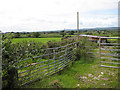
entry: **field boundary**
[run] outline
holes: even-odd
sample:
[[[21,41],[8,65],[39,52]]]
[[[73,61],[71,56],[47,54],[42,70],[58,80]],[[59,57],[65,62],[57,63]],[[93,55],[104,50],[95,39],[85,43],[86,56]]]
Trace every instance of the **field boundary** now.
[[[21,60],[21,64],[24,63],[22,64],[24,65],[19,65],[17,69],[18,73],[18,79],[20,86],[23,86],[32,82],[40,79],[46,76],[48,76],[58,72],[67,66],[72,62],[74,61],[74,55],[73,50],[76,49],[77,49],[78,45],[77,47],[77,42],[75,42],[64,46],[52,48],[42,49],[44,53],[42,54],[44,55],[36,56],[34,57]],[[37,60],[37,62],[35,63],[31,62],[31,60],[32,58],[32,61]]]

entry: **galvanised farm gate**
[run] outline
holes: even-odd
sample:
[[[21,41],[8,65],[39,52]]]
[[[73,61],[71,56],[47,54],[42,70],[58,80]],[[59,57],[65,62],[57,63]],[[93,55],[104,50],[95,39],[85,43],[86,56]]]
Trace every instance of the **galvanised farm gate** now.
[[[74,59],[74,55],[73,50],[77,48],[77,43],[75,42],[76,43],[72,43],[65,46],[58,47],[52,48],[42,49],[42,50],[44,53],[42,55],[33,57],[32,59],[30,58],[26,58],[28,59],[21,60],[21,62],[19,62],[20,64],[18,68],[18,80],[21,86],[25,85],[26,84],[30,83],[36,80],[38,80],[46,76],[51,75],[61,70],[74,60],[73,57]],[[32,62],[36,60],[36,61],[38,62],[34,63]]]
[[[99,65],[102,67],[107,67],[116,68],[120,68],[120,43],[119,42],[120,38],[116,37],[99,37]],[[107,43],[101,43],[101,39],[104,39],[102,38],[107,39],[110,41],[112,41],[112,43],[108,42],[109,43],[105,42]]]

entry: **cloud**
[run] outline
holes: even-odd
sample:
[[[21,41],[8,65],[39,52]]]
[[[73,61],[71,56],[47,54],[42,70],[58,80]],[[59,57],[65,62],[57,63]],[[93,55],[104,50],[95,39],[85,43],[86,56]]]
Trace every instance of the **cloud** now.
[[[117,9],[118,3],[119,0],[0,0],[0,28],[3,32],[10,31],[24,31],[22,30],[30,31],[39,30],[37,31],[44,30],[52,30],[68,28],[76,28],[76,12],[79,11],[80,13],[80,17],[81,27],[86,27],[105,26],[116,26],[117,22],[116,15],[115,11],[112,11]],[[105,12],[106,12],[106,15],[102,16]],[[98,16],[97,17],[96,12],[98,12]],[[109,16],[110,14],[112,17],[112,18]],[[92,13],[92,15],[88,15]]]
[[[94,17],[90,16],[92,17],[87,17],[87,18],[83,16],[81,19],[81,23],[82,23],[81,27],[83,28],[88,27],[117,27],[118,24],[117,19],[118,21],[117,15],[94,15]]]

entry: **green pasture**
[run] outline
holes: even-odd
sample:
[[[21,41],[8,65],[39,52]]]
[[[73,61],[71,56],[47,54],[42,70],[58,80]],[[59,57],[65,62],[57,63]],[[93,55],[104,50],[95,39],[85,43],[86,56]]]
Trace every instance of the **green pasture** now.
[[[92,58],[92,61],[87,62],[86,63],[85,58],[81,58],[81,59],[75,62],[74,63],[72,66],[68,67],[69,68],[61,72],[61,74],[56,74],[52,76],[50,76],[41,80],[42,81],[35,82],[30,85],[26,86],[26,88],[119,88],[118,75],[118,69],[110,68],[100,67],[99,64],[99,60],[95,58],[96,59]]]
[[[58,34],[56,33],[54,34],[42,34],[38,37],[43,38],[62,38],[62,35],[59,35],[59,32]]]
[[[35,41],[39,42],[46,43],[49,41],[61,41],[61,38],[14,38],[12,41],[12,43],[18,43],[24,41]]]
[[[25,66],[21,67],[21,69],[17,70],[19,71],[17,72],[22,74],[19,74],[19,80],[21,84],[24,83],[29,82],[29,81],[34,79],[32,78],[36,79],[37,78],[42,78],[44,75],[45,74],[52,72],[50,75],[54,73],[55,72],[53,72],[55,67],[54,64],[54,59],[53,59],[49,61],[46,60],[48,59],[41,59],[40,62],[42,61],[46,61],[48,62],[39,63],[36,65],[31,65],[27,67],[26,66],[34,62],[33,61],[32,59],[29,59],[25,61],[18,63],[20,64],[19,67],[21,64]],[[56,64],[59,64],[57,65],[56,65],[56,69],[60,68],[62,66],[58,66],[63,64],[59,63],[56,59]],[[20,72],[23,72],[26,71],[28,72],[22,73]],[[34,76],[35,74],[35,76],[36,77],[31,77]],[[49,63],[49,65],[46,65],[47,64]],[[44,65],[46,66],[41,66]],[[57,71],[59,71],[58,69]],[[39,59],[38,60],[39,62]],[[49,66],[49,69],[48,67]]]
[[[108,42],[114,43],[118,43],[118,39],[108,39],[107,38]]]
[[[93,58],[85,58],[83,57],[79,60],[75,61],[73,65],[71,63],[70,66],[68,68],[61,72],[61,74],[58,73],[52,76],[49,76],[37,82],[35,82],[27,86],[27,85],[24,87],[29,88],[120,88],[119,85],[120,82],[118,80],[118,69],[113,68],[109,68],[101,67],[99,65],[99,60],[97,55],[95,53],[95,57]],[[96,52],[99,50],[94,50],[92,51]],[[103,59],[102,61],[104,61]]]

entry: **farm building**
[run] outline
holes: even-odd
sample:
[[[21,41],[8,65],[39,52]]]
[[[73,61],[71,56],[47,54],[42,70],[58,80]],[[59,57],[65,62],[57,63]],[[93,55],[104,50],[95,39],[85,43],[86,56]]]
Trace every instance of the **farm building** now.
[[[88,37],[89,40],[93,42],[99,43],[99,37],[102,37],[100,36],[88,35],[78,35],[81,37]],[[105,38],[101,38],[101,43],[106,43],[107,41],[107,39]]]
[[[106,43],[107,42],[107,38],[105,38],[101,36],[88,35],[78,35],[81,37],[88,37],[89,40],[93,42],[99,43],[99,37],[101,37],[101,43]],[[62,38],[61,40],[74,39],[76,39],[76,36],[72,37]]]

